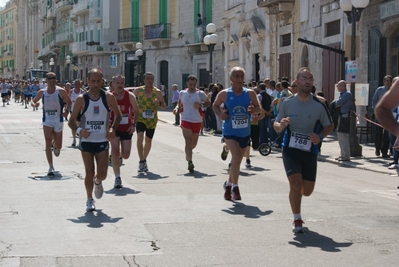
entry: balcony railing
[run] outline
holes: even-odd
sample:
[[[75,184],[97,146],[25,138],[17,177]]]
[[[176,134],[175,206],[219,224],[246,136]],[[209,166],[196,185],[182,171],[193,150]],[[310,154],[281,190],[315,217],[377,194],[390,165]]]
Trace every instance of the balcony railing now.
[[[69,10],[73,8],[74,0],[62,0],[58,2],[56,6],[58,10],[59,11],[61,12]]]
[[[87,45],[85,41],[80,41],[82,42],[74,42],[72,45],[72,53],[82,52],[84,51],[88,51],[88,47],[91,47]]]
[[[196,27],[195,26],[191,32],[183,33],[185,34],[181,33],[178,36],[182,41],[184,45],[200,44],[203,42],[203,38],[204,38],[206,34],[206,30],[202,27],[200,28]]]
[[[136,27],[132,27],[134,28],[130,28],[118,29],[118,41],[119,43],[130,42],[142,42],[142,28]]]
[[[269,7],[278,5],[284,3],[293,3],[296,1],[294,0],[257,0],[257,3],[258,7]]]
[[[100,7],[96,6],[94,6],[90,8],[89,13],[89,20],[95,21],[97,22],[101,21],[101,11]]]
[[[170,39],[171,37],[171,24],[169,23],[158,23],[160,24],[146,25],[144,27],[144,38],[145,40],[154,39]]]
[[[52,7],[48,9],[47,12],[47,19],[52,19],[56,17],[56,14],[55,9],[56,8]]]
[[[57,43],[69,43],[74,41],[73,34],[74,33],[68,32],[62,32],[64,33],[60,33],[56,34],[56,37]]]
[[[80,15],[89,12],[90,4],[90,0],[79,0],[79,2],[78,3],[73,5],[72,13],[76,15]]]

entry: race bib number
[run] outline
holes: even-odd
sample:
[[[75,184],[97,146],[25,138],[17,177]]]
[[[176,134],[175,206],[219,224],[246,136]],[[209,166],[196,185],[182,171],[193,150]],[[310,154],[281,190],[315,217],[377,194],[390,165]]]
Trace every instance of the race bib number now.
[[[247,116],[233,116],[232,119],[232,126],[234,129],[238,129],[247,128],[249,124]]]
[[[142,114],[143,118],[148,119],[153,119],[154,117],[154,110],[144,110]]]
[[[291,132],[290,140],[289,143],[289,147],[299,149],[305,151],[310,151],[312,143],[311,142],[309,138],[309,135],[295,132]]]
[[[46,110],[47,117],[48,115],[49,117],[52,116],[56,116],[57,114],[57,110]]]
[[[128,114],[122,114],[122,118],[120,122],[120,124],[124,125],[128,124],[129,120],[129,118]]]
[[[104,125],[104,121],[88,121],[87,124],[87,128],[89,128],[92,133],[99,133],[103,131],[101,130],[103,130],[105,126]]]

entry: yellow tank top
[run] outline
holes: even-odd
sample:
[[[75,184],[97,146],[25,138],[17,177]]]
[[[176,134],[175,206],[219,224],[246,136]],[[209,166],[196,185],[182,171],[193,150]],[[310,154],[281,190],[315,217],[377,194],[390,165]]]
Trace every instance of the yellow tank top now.
[[[156,89],[154,86],[152,93],[150,97],[146,97],[144,93],[144,87],[140,87],[137,99],[138,111],[138,122],[140,122],[146,125],[147,129],[155,129],[158,120],[157,115],[157,110],[158,108],[153,102],[156,97]]]

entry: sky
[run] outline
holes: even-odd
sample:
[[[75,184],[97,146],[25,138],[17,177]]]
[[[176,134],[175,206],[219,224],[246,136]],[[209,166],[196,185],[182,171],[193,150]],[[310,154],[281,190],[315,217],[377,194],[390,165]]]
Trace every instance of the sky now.
[[[6,3],[8,0],[0,0],[0,7],[4,7]]]

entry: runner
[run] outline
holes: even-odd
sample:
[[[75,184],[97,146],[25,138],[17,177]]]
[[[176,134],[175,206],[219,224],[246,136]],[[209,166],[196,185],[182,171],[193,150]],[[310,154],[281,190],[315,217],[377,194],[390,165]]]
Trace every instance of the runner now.
[[[183,90],[179,93],[179,98],[178,103],[172,113],[176,115],[179,109],[181,113],[181,122],[180,126],[182,130],[183,136],[185,140],[185,149],[186,159],[188,163],[188,169],[190,173],[194,172],[194,165],[192,161],[192,151],[196,146],[198,141],[199,135],[201,128],[203,119],[202,114],[203,114],[202,109],[210,106],[210,102],[204,92],[196,88],[197,78],[193,75],[189,75],[186,81],[187,89]]]
[[[125,78],[123,75],[115,75],[111,83],[112,90],[111,90],[117,101],[118,106],[122,114],[122,119],[116,130],[115,138],[111,140],[112,165],[115,176],[114,188],[122,188],[122,182],[120,174],[120,167],[122,158],[127,160],[130,156],[132,143],[131,140],[136,126],[135,119],[137,116],[138,109],[135,96],[124,88]],[[111,111],[110,115],[111,123],[115,120],[115,114]]]
[[[229,175],[229,179],[225,182],[223,186],[225,190],[224,196],[225,200],[241,200],[241,197],[238,185],[240,166],[247,147],[250,140],[250,118],[251,114],[257,114],[261,112],[261,109],[255,91],[244,87],[245,70],[240,67],[233,67],[230,72],[230,79],[232,86],[219,92],[213,105],[213,110],[217,116],[223,120],[223,128],[222,126],[224,140],[231,153],[231,165]],[[223,103],[223,109],[220,108]],[[222,154],[222,160],[224,155]]]
[[[42,120],[43,126],[43,131],[45,139],[45,151],[47,159],[49,165],[48,176],[53,176],[55,170],[53,166],[52,149],[55,156],[58,157],[62,146],[63,117],[63,115],[67,114],[71,104],[70,98],[64,89],[56,86],[56,77],[54,72],[47,72],[46,77],[48,82],[48,86],[37,93],[36,97],[32,100],[31,104],[33,108],[38,108],[40,104],[39,101],[42,100],[43,108],[43,116]],[[66,104],[64,110],[64,102]]]
[[[152,141],[155,131],[156,126],[158,119],[157,113],[158,107],[164,109],[166,108],[166,104],[160,90],[153,86],[154,80],[154,75],[150,72],[146,72],[143,77],[144,83],[145,85],[134,90],[134,95],[136,96],[138,108],[138,115],[136,123],[137,141],[137,147],[138,155],[140,160],[139,163],[138,172],[148,172],[147,158],[151,149]],[[144,136],[145,131],[145,143],[143,146]]]
[[[101,89],[103,73],[97,68],[92,68],[88,74],[87,81],[89,85],[89,90],[83,94],[78,96],[76,100],[68,123],[69,127],[79,135],[81,140],[79,146],[82,156],[85,168],[85,185],[87,197],[86,206],[86,211],[91,211],[95,210],[95,202],[92,196],[94,187],[94,194],[98,200],[103,196],[103,188],[102,181],[106,179],[108,167],[108,153],[109,145],[108,141],[115,137],[115,132],[121,120],[121,114],[116,101],[115,97],[111,94]],[[115,113],[115,118],[112,126],[108,127],[110,109]],[[80,127],[77,126],[77,119],[80,115]],[[95,170],[95,162],[97,168]]]
[[[297,75],[298,87],[298,93],[288,98],[282,102],[273,128],[278,132],[284,131],[282,155],[284,166],[290,185],[289,199],[294,217],[293,232],[303,232],[303,223],[301,215],[301,204],[302,196],[310,196],[313,191],[315,184],[317,168],[317,156],[319,152],[319,148],[318,143],[333,130],[334,126],[333,122],[327,107],[315,96],[311,92],[314,79],[310,69],[305,67],[300,69]]]
[[[74,89],[72,90],[70,90],[70,94],[71,102],[72,102],[70,112],[72,113],[75,101],[76,101],[77,97],[83,93],[83,91],[81,88],[82,83],[80,79],[79,81],[78,79],[74,81]],[[73,141],[71,145],[72,147],[76,147],[76,132],[74,132],[71,128],[72,133]],[[77,121],[77,127],[79,127],[79,121]]]

